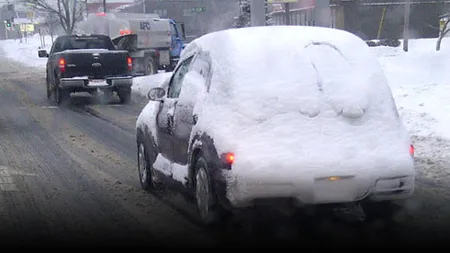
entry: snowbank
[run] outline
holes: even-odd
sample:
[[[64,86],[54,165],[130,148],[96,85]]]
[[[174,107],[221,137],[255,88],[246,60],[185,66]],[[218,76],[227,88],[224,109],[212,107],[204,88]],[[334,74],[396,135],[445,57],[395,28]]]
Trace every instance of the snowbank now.
[[[38,51],[41,46],[40,36],[37,34],[33,36],[26,39],[22,39],[21,43],[20,40],[6,40],[0,41],[0,45],[7,57],[14,60],[29,66],[34,67],[45,68],[47,60],[47,58],[38,58]],[[45,41],[46,45],[44,49],[48,51],[50,50],[52,43],[50,36],[45,36]]]
[[[436,39],[419,39],[409,41],[409,52],[404,52],[401,46],[397,48],[382,47],[372,48],[378,56],[379,61],[385,72],[394,95],[400,114],[411,133],[418,136],[438,135],[450,139],[450,39],[443,39],[441,51],[435,51]]]

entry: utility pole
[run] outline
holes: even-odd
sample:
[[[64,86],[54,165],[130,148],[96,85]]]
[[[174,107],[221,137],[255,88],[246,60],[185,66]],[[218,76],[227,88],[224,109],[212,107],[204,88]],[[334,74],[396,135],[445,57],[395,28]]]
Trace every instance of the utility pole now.
[[[410,34],[409,35],[410,25],[410,4],[411,4],[410,0],[405,0],[404,19],[404,33],[403,46],[403,50],[406,52],[408,52],[408,42]]]
[[[7,22],[6,19],[4,22],[5,36],[6,41],[8,38]]]
[[[285,3],[285,11],[286,25],[291,25],[291,21],[290,16],[291,18],[290,11],[290,3]]]
[[[146,11],[146,2],[147,1],[143,0],[143,12],[145,15]]]
[[[251,26],[265,26],[266,21],[265,20],[266,18],[265,1],[261,0],[250,0],[251,18]]]
[[[104,13],[107,13],[106,2],[106,0],[103,0],[103,7]]]
[[[89,14],[88,11],[88,2],[87,1],[89,0],[85,0],[85,5],[86,19],[87,19]]]

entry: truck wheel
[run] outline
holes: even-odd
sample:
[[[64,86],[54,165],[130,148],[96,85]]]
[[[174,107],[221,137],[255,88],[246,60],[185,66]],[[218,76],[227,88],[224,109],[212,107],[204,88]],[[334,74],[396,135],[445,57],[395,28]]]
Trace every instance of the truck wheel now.
[[[59,105],[60,105],[64,102],[68,101],[70,98],[70,93],[66,90],[59,88],[61,87],[56,87],[55,92],[56,103]]]
[[[155,62],[153,58],[151,57],[147,57],[144,62],[145,63],[145,67],[144,74],[147,75],[152,75],[157,73],[158,71],[158,67],[157,67]]]
[[[164,70],[166,71],[164,72],[169,72],[173,71],[173,67],[171,63],[170,65],[166,65]]]
[[[60,88],[59,85],[59,79],[55,78],[55,82],[56,82],[53,90],[54,100],[55,101],[57,105],[59,105],[63,102],[70,99],[70,92],[69,92],[66,90]]]
[[[47,99],[50,99],[51,98],[52,90],[48,79],[48,75],[46,78],[46,85]]]
[[[120,90],[119,89],[118,94],[120,101],[120,103],[125,104],[129,103],[131,100],[131,90]]]

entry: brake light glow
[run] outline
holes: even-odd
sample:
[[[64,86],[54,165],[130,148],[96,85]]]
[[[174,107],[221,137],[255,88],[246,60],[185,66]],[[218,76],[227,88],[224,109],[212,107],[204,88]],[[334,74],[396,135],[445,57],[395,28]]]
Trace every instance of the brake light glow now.
[[[132,33],[131,30],[127,29],[120,29],[120,35],[128,35]]]
[[[409,151],[411,156],[413,156],[414,158],[415,149],[413,145],[411,143]]]
[[[233,153],[226,153],[224,156],[225,162],[231,165],[235,161],[235,157]]]
[[[59,68],[61,73],[64,73],[66,70],[66,62],[64,58],[60,58],[59,61]]]
[[[130,70],[131,72],[132,68],[132,58],[131,57],[127,57],[127,62],[128,70]]]
[[[97,15],[95,16],[106,16],[106,13],[104,12],[100,12],[95,14]]]

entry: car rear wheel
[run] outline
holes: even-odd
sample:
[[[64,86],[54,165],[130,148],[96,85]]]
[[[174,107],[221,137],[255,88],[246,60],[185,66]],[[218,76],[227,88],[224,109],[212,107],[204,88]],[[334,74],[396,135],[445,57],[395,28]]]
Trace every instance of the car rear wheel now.
[[[207,226],[219,225],[224,222],[225,218],[225,210],[221,207],[215,194],[212,185],[212,181],[209,172],[207,164],[204,158],[200,157],[196,162],[195,183],[195,200],[198,211],[202,222]]]

